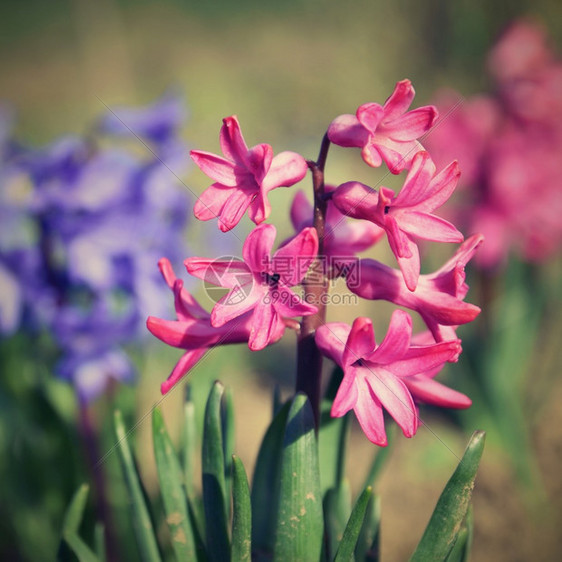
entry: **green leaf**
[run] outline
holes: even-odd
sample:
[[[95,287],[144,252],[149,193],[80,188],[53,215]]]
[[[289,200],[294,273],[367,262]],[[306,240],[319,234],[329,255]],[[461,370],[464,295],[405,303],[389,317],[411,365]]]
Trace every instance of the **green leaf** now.
[[[374,493],[370,499],[364,521],[355,551],[356,560],[360,561],[377,562],[380,560],[379,544],[380,542],[380,521],[381,515],[380,496]]]
[[[195,495],[194,489],[195,485],[194,469],[196,452],[197,437],[195,415],[195,407],[193,402],[188,395],[184,404],[184,420],[182,436],[182,456],[184,476],[184,483],[188,497],[193,499]]]
[[[444,489],[439,499],[424,533],[416,550],[409,561],[414,562],[432,562],[440,560],[446,560],[454,544],[468,509],[477,471],[484,447],[485,435],[484,431],[475,431],[471,438],[462,459]]]
[[[281,463],[285,430],[290,405],[288,402],[280,409],[267,430],[261,445],[254,470],[251,494],[253,524],[252,529],[252,541],[253,549],[257,556],[272,554],[275,542],[275,532],[279,502],[281,474]]]
[[[472,504],[470,504],[465,519],[456,539],[453,547],[447,559],[447,562],[468,562],[471,547],[473,530],[473,521]]]
[[[279,509],[275,537],[274,560],[281,562],[292,560],[318,562],[321,556],[323,536],[323,520],[318,455],[318,447],[315,433],[313,412],[306,396],[298,393],[293,401],[288,415],[283,444]]]
[[[98,557],[94,553],[79,536],[75,533],[70,533],[65,536],[65,540],[77,557],[80,562],[99,562]]]
[[[222,402],[221,415],[223,442],[224,468],[225,472],[225,498],[231,498],[232,463],[232,459],[234,451],[235,432],[234,415],[234,407],[232,393],[229,389],[225,389],[224,396]],[[230,518],[230,501],[227,501],[227,517]]]
[[[88,484],[82,484],[75,493],[65,514],[63,525],[63,534],[69,534],[78,533],[83,516],[87,501],[87,497],[89,492],[89,488]]]
[[[127,436],[121,412],[117,410],[114,415],[114,425],[119,455],[121,462],[124,477],[131,501],[131,510],[134,530],[142,560],[146,562],[155,562],[161,560],[157,543],[155,537],[152,523],[145,499],[139,475],[127,440]]]
[[[105,545],[105,535],[104,524],[97,522],[94,529],[94,538],[95,550],[100,562],[105,562],[106,558],[105,553],[106,546]]]
[[[359,497],[354,507],[346,527],[341,541],[335,557],[334,562],[345,562],[353,560],[354,551],[364,522],[367,508],[372,496],[372,487],[367,487]]]
[[[351,513],[351,489],[348,481],[344,480],[340,485],[327,491],[324,497],[324,518],[326,538],[326,555],[329,560],[333,559],[344,533],[349,518]]]
[[[166,519],[177,560],[195,560],[196,552],[193,534],[189,519],[185,493],[182,480],[182,471],[171,440],[168,433],[160,409],[154,408],[152,417],[154,453]]]
[[[249,486],[247,476],[242,461],[233,454],[232,460],[233,474],[233,508],[232,539],[231,558],[232,562],[236,562],[251,561],[251,522],[252,518],[250,494]]]
[[[95,554],[79,536],[78,533],[83,517],[84,511],[86,506],[89,487],[87,484],[82,484],[75,493],[66,511],[63,523],[62,536],[63,540],[78,558],[80,562],[99,562],[98,558]],[[59,548],[58,559],[65,557],[65,547],[62,543]]]
[[[224,392],[224,386],[218,381],[213,384],[206,406],[204,425],[202,453],[203,493],[207,553],[212,561],[222,562],[229,560],[230,550],[228,531],[228,521],[226,496],[224,452],[222,428],[221,403]]]

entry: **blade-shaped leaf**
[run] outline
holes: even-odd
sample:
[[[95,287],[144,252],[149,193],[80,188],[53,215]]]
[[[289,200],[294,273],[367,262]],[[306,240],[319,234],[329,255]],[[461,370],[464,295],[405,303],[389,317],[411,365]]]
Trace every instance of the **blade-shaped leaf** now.
[[[250,493],[247,476],[242,461],[233,454],[232,461],[233,473],[232,477],[233,505],[232,539],[231,558],[232,562],[251,561],[251,523],[252,519]]]
[[[65,540],[79,560],[79,562],[99,562],[99,559],[94,553],[80,537],[75,533],[69,533],[65,538]]]
[[[221,417],[222,424],[223,446],[225,473],[225,498],[231,498],[232,465],[232,459],[234,451],[235,432],[234,415],[234,404],[231,390],[226,388],[222,402]],[[227,500],[227,514],[230,518],[230,510],[231,504]]]
[[[349,415],[333,419],[330,414],[331,406],[331,402],[324,400],[321,405],[320,424],[318,439],[319,447],[319,455],[321,471],[321,485],[322,493],[325,494],[327,490],[339,487],[342,481],[345,471],[346,449],[347,439],[349,432]]]
[[[251,494],[253,524],[252,529],[252,541],[253,549],[257,557],[271,555],[274,547],[274,536],[277,520],[281,474],[281,463],[285,430],[290,405],[288,402],[280,409],[267,430],[261,445],[254,470]]]
[[[195,462],[197,438],[195,415],[195,405],[186,391],[186,399],[184,405],[184,420],[182,436],[182,457],[184,476],[184,483],[188,497],[194,498],[195,472],[194,466]]]
[[[473,521],[472,504],[470,504],[465,519],[456,539],[453,547],[447,559],[447,562],[466,562],[468,561],[472,543],[473,525]]]
[[[156,407],[153,411],[152,423],[153,427],[153,443],[158,476],[164,508],[174,550],[178,560],[194,560],[196,556],[194,539],[188,515],[185,493],[182,480],[182,471],[171,440],[168,433],[160,410]]]
[[[100,562],[105,562],[106,558],[105,553],[105,532],[104,525],[98,522],[95,526],[94,532],[95,550]]]
[[[116,411],[114,415],[114,425],[117,442],[117,446],[125,480],[131,501],[131,509],[134,529],[137,542],[142,559],[146,562],[155,562],[161,560],[157,543],[155,537],[152,523],[143,492],[138,472],[130,449],[122,416],[121,411]]]
[[[357,544],[355,551],[356,560],[368,562],[378,562],[380,559],[380,521],[381,517],[380,496],[374,493],[367,507],[365,518]]]
[[[279,513],[276,526],[274,556],[275,561],[284,562],[290,560],[318,562],[321,557],[323,533],[323,520],[318,460],[318,449],[314,425],[314,417],[307,397],[298,393],[293,401],[288,415],[283,444]]]
[[[359,497],[354,507],[346,527],[341,541],[335,557],[334,562],[345,562],[353,560],[353,556],[364,521],[367,508],[372,496],[372,487],[367,487]]]
[[[442,493],[416,550],[412,556],[409,562],[426,562],[438,560],[445,560],[451,551],[468,509],[477,471],[484,447],[485,435],[484,431],[476,431],[472,436],[461,460]]]
[[[204,425],[202,453],[203,495],[205,518],[206,545],[209,558],[213,561],[222,562],[229,559],[230,551],[225,483],[225,470],[221,408],[224,386],[218,381],[213,384],[206,406]]]
[[[81,524],[87,501],[87,497],[89,492],[89,488],[88,484],[82,484],[75,493],[65,514],[63,525],[63,534],[67,533],[70,534],[77,533]]]
[[[334,556],[337,551],[351,513],[351,489],[348,481],[345,479],[338,487],[329,489],[324,496],[324,517],[326,540],[326,555],[329,560],[333,560]]]

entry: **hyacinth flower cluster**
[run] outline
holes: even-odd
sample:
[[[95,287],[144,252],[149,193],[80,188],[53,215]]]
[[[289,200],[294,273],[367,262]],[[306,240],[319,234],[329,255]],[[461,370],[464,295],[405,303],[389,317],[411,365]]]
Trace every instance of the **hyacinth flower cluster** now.
[[[196,165],[215,182],[203,192],[195,206],[195,216],[201,220],[217,219],[219,228],[225,232],[235,227],[246,213],[256,225],[243,244],[242,259],[187,258],[184,263],[188,274],[229,290],[207,313],[176,277],[167,259],[160,260],[160,269],[175,298],[176,320],[148,317],[148,328],[159,340],[186,351],[161,389],[166,394],[213,346],[246,342],[253,352],[277,342],[287,330],[296,330],[298,341],[296,390],[306,393],[318,418],[322,356],[332,359],[344,373],[330,413],[337,418],[353,410],[367,438],[380,446],[387,445],[384,410],[394,419],[408,438],[414,435],[419,425],[418,404],[422,402],[449,408],[467,408],[471,399],[434,379],[447,362],[457,362],[462,346],[455,329],[475,319],[480,308],[466,302],[465,268],[484,238],[476,234],[466,240],[453,224],[436,214],[453,192],[461,175],[456,160],[438,169],[420,141],[439,118],[433,105],[410,110],[415,91],[409,80],[401,80],[384,104],[368,103],[360,106],[354,115],[342,115],[333,120],[323,138],[317,162],[290,151],[275,155],[267,143],[248,148],[236,116],[225,118],[220,133],[221,155],[195,150],[190,153]],[[406,309],[394,311],[385,338],[376,340],[371,319],[359,316],[349,324],[326,322],[326,299],[331,279],[343,277],[350,291],[363,298],[386,300]],[[406,173],[403,186],[397,193],[384,186],[375,188],[353,180],[336,186],[325,183],[325,166],[330,144],[360,149],[364,162],[372,168],[385,164],[392,174]],[[276,227],[267,222],[271,209],[267,193],[278,187],[290,187],[302,181],[309,170],[312,176],[313,200],[311,204],[301,190],[296,191],[290,213],[296,235],[276,244]],[[453,256],[435,273],[420,274],[419,240],[460,244]],[[390,265],[356,255],[386,240],[396,260]],[[418,313],[428,329],[414,335],[411,312]]]
[[[153,265],[164,252],[175,262],[181,258],[190,202],[180,185],[179,175],[186,170],[186,146],[178,134],[186,116],[182,98],[168,92],[153,104],[142,108],[118,108],[111,110],[92,126],[88,136],[65,136],[42,148],[23,146],[15,141],[11,129],[14,113],[4,107],[0,115],[2,138],[0,269],[0,328],[4,336],[19,332],[48,334],[56,351],[55,373],[73,383],[81,400],[87,402],[99,396],[113,380],[125,382],[134,379],[134,368],[123,346],[134,344],[145,335],[144,320],[149,311],[159,310],[164,315],[169,307],[166,289]]]
[[[482,232],[488,241],[476,258],[478,265],[488,270],[495,270],[503,266],[511,252],[531,263],[541,262],[558,253],[562,242],[562,184],[557,170],[562,152],[562,63],[550,47],[545,30],[538,23],[522,20],[510,25],[491,49],[487,66],[495,87],[494,92],[478,94],[463,100],[461,95],[453,91],[443,91],[436,96],[436,103],[444,116],[427,139],[427,145],[436,162],[441,165],[455,155],[464,171],[459,185],[458,204],[451,205],[450,214],[458,224],[471,231]]]

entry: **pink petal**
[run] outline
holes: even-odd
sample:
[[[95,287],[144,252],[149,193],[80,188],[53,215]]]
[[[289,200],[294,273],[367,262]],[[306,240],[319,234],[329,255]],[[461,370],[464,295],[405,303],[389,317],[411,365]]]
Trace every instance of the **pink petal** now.
[[[280,278],[285,286],[294,286],[300,283],[318,252],[318,236],[315,228],[311,227],[307,227],[274,254],[271,267],[274,272],[280,274]]]
[[[349,335],[351,328],[347,323],[341,323],[331,322],[323,325],[318,328],[315,333],[315,340],[318,347],[324,355],[332,360],[341,367],[343,364],[343,353],[347,339]]]
[[[386,446],[388,443],[385,430],[383,412],[381,403],[369,385],[363,379],[362,384],[364,387],[358,392],[357,399],[354,409],[357,418],[362,429],[369,440],[375,444],[381,446]]]
[[[351,181],[342,184],[334,191],[331,200],[338,210],[344,215],[360,219],[372,220],[377,208],[379,201],[379,193],[370,187],[360,182],[355,181]]]
[[[375,339],[373,327],[371,320],[363,317],[359,317],[354,320],[349,336],[346,343],[343,355],[343,362],[344,366],[351,365],[369,354],[375,349]]]
[[[237,259],[233,258],[229,260],[215,260],[196,257],[185,259],[184,263],[188,273],[211,284],[228,288],[238,287],[243,279],[247,282],[252,282],[253,276],[248,267],[245,263]]]
[[[250,349],[254,351],[260,350],[266,347],[272,340],[275,334],[278,322],[278,317],[273,304],[265,304],[259,302],[254,310],[252,327],[250,333],[248,344]]]
[[[248,216],[255,224],[259,225],[268,218],[271,213],[271,204],[270,204],[266,193],[264,196],[263,190],[260,189],[256,196],[252,201],[248,208]]]
[[[208,349],[207,348],[190,350],[184,353],[173,369],[167,380],[161,384],[161,393],[166,394],[179,380],[185,376],[190,369],[204,356]]]
[[[204,221],[214,219],[219,217],[226,202],[231,195],[238,189],[234,187],[225,187],[220,184],[213,184],[204,191],[194,204],[194,214],[197,219]]]
[[[384,113],[383,107],[376,103],[368,103],[360,106],[356,112],[356,116],[361,125],[371,132],[375,131],[379,125],[383,117]]]
[[[385,122],[394,120],[407,111],[411,104],[415,96],[415,91],[410,80],[406,79],[398,82],[397,83],[393,92],[385,102],[383,107],[385,116]]]
[[[384,226],[388,236],[388,241],[392,251],[397,258],[411,258],[417,249],[415,244],[404,231],[402,224],[403,221],[398,222],[397,218],[403,218],[400,216],[396,217],[390,213],[385,216],[384,222]]]
[[[243,258],[250,270],[256,273],[262,272],[271,273],[271,252],[276,236],[276,229],[274,225],[270,224],[263,224],[253,229],[248,235],[243,246]]]
[[[250,190],[244,189],[240,186],[232,192],[224,204],[220,214],[219,224],[219,228],[222,232],[226,232],[235,227],[242,218],[246,210],[250,204],[254,195]]]
[[[450,197],[456,188],[461,172],[457,161],[453,161],[437,175],[432,180],[429,185],[429,196],[417,206],[417,210],[421,211],[430,212],[444,204]]]
[[[406,286],[409,291],[415,291],[418,283],[420,272],[420,259],[418,247],[415,243],[411,242],[411,256],[408,258],[402,258],[398,257],[397,260],[399,266]]]
[[[237,116],[232,116],[224,119],[220,134],[220,143],[222,151],[226,157],[240,164],[243,163],[245,164],[245,160],[248,149],[241,132]]]
[[[429,315],[440,324],[447,325],[461,325],[472,321],[477,317],[481,310],[478,306],[465,302],[454,296],[443,293],[437,293],[429,296],[427,299],[420,299],[417,309],[422,316]]]
[[[451,223],[437,216],[423,212],[411,211],[406,211],[400,214],[399,223],[401,230],[413,236],[426,240],[455,243],[462,242],[464,238],[461,232]]]
[[[285,151],[278,154],[273,158],[269,170],[262,183],[262,188],[266,193],[275,188],[283,186],[288,187],[293,185],[303,179],[308,171],[308,167],[305,159],[297,153]]]
[[[292,317],[309,315],[314,314],[318,311],[317,307],[304,301],[302,298],[289,289],[280,285],[279,287],[270,291],[269,297],[264,297],[273,304],[279,314],[285,317]]]
[[[413,207],[419,205],[427,196],[427,190],[434,175],[436,170],[435,166],[428,152],[424,151],[418,151],[412,161],[411,167],[401,190],[392,204],[402,207]]]
[[[257,145],[250,149],[247,154],[246,159],[248,169],[254,177],[257,184],[261,186],[264,179],[270,168],[273,157],[273,151],[271,146],[263,143],[258,145]]]
[[[377,370],[366,375],[366,379],[370,387],[382,405],[394,419],[401,428],[406,437],[412,437],[416,432],[418,424],[417,410],[412,397],[406,386],[401,380],[389,373],[381,369]]]
[[[212,326],[218,328],[253,309],[262,299],[266,288],[262,287],[258,287],[254,285],[251,291],[248,292],[237,287],[219,300],[215,305],[211,313],[211,322]]]
[[[422,145],[418,141],[414,140],[406,142],[396,141],[381,134],[376,139],[377,148],[388,167],[390,172],[394,174],[398,174],[403,170],[409,167],[416,153],[423,149]]]
[[[296,232],[299,232],[303,228],[311,225],[313,218],[313,207],[302,190],[299,190],[294,196],[290,211],[291,222]]]
[[[369,166],[374,167],[380,167],[383,160],[379,148],[378,144],[368,141],[364,146],[361,153],[363,159]]]
[[[433,106],[425,106],[408,112],[389,123],[385,117],[384,129],[381,128],[381,133],[383,129],[392,139],[400,141],[408,141],[417,139],[427,132],[435,122],[438,116],[437,109]]]
[[[425,346],[413,346],[404,353],[402,358],[392,362],[387,368],[394,374],[401,377],[409,377],[415,375],[422,374],[442,366],[447,362],[453,361],[457,358],[461,351],[460,339],[459,340],[437,343]]]
[[[235,171],[236,167],[234,163],[224,158],[208,152],[196,150],[190,151],[191,157],[198,167],[207,175],[217,182],[228,187],[236,187],[238,180]]]
[[[342,381],[339,387],[331,408],[331,417],[341,417],[353,408],[354,408],[358,398],[358,383],[356,379],[354,368],[347,368]]]
[[[345,114],[335,118],[330,125],[327,132],[329,140],[336,145],[344,147],[363,147],[368,138],[368,132],[360,123],[355,115]]]
[[[412,321],[410,315],[406,312],[402,310],[395,310],[391,317],[387,333],[380,345],[369,354],[365,356],[366,360],[380,364],[390,364],[401,359],[408,349],[410,345],[412,330]]]
[[[419,400],[427,404],[448,408],[453,408],[464,409],[470,407],[472,402],[467,396],[423,375],[417,376],[404,379],[404,382],[416,400]]]

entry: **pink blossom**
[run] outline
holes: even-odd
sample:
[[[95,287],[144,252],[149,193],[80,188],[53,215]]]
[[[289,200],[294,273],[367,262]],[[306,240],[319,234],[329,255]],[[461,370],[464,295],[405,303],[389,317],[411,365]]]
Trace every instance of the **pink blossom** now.
[[[353,409],[362,428],[369,440],[380,446],[387,446],[383,414],[383,407],[395,419],[406,437],[412,437],[418,429],[418,417],[415,402],[405,381],[440,366],[458,354],[460,345],[458,340],[443,342],[425,346],[411,346],[412,324],[410,314],[397,309],[392,315],[387,334],[377,347],[371,320],[361,317],[356,319],[351,327],[343,323],[329,323],[322,326],[316,331],[316,342],[321,352],[336,362],[344,370],[344,376],[332,406],[331,415],[338,418]]]
[[[408,289],[400,272],[372,259],[359,260],[359,283],[354,286],[349,286],[350,290],[363,298],[375,300],[387,300],[396,304],[418,312],[433,335],[436,341],[446,341],[456,338],[455,327],[472,321],[480,313],[480,308],[464,301],[469,288],[465,280],[465,267],[483,241],[483,235],[473,235],[464,242],[453,256],[438,270],[431,274],[420,275],[416,289],[412,292]]]
[[[207,152],[195,150],[191,151],[191,157],[202,171],[216,181],[205,190],[195,204],[194,211],[196,218],[206,221],[218,217],[220,231],[227,231],[236,226],[247,209],[250,218],[254,223],[259,224],[268,218],[272,209],[267,197],[269,192],[278,187],[288,187],[303,179],[307,171],[307,165],[305,159],[297,153],[287,151],[274,156],[271,145],[260,144],[248,149],[241,132],[237,117],[232,116],[224,119],[220,134],[220,143],[224,157]]]
[[[394,175],[409,167],[415,154],[424,147],[416,140],[429,130],[437,118],[438,114],[435,106],[426,106],[407,111],[413,100],[415,92],[411,82],[406,79],[397,83],[394,91],[382,106],[376,103],[366,103],[358,108],[355,115],[347,114],[337,117],[328,127],[328,137],[332,143],[345,147],[358,147],[362,149],[362,157],[367,164],[373,167],[379,167],[383,160]]]
[[[276,235],[276,228],[269,223],[256,227],[248,236],[243,247],[243,261],[230,261],[212,260],[196,257],[185,260],[185,265],[189,273],[208,282],[231,289],[214,307],[211,314],[211,324],[215,327],[220,327],[248,312],[253,311],[248,344],[251,350],[262,349],[272,342],[284,324],[284,318],[314,314],[318,310],[315,306],[308,304],[299,296],[289,289],[302,281],[311,263],[318,253],[318,238],[315,228],[305,228],[291,241],[281,248],[271,257],[271,252]]]
[[[460,173],[457,161],[453,162],[438,174],[428,152],[420,151],[416,155],[400,193],[396,197],[393,191],[383,186],[378,192],[366,185],[355,181],[344,183],[337,188],[332,197],[335,206],[344,214],[352,217],[370,220],[385,230],[391,250],[396,257],[408,289],[412,291],[416,288],[420,271],[420,257],[415,238],[445,242],[462,242],[463,236],[453,224],[431,213],[448,200],[456,186]]]
[[[219,345],[247,342],[253,325],[252,314],[248,312],[219,327],[211,326],[211,315],[203,309],[188,291],[183,288],[183,281],[176,278],[168,259],[164,258],[159,261],[159,267],[165,280],[174,293],[177,320],[166,320],[150,316],[147,320],[147,326],[150,332],[166,344],[186,350],[183,355],[175,366],[167,380],[161,386],[162,395],[166,393],[212,348]],[[271,344],[279,340],[284,333],[285,325],[280,323],[276,327],[277,331],[271,335]]]
[[[378,242],[384,234],[384,230],[371,222],[362,220],[350,221],[337,209],[330,199],[327,203],[323,244],[323,255],[329,259],[333,270],[331,275],[337,275],[349,260],[355,258],[356,254],[366,250]],[[290,212],[291,222],[297,233],[303,229],[312,226],[313,218],[313,206],[302,191],[298,191],[293,200]],[[335,187],[326,185],[325,190],[327,194],[334,191]]]

